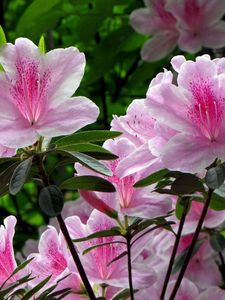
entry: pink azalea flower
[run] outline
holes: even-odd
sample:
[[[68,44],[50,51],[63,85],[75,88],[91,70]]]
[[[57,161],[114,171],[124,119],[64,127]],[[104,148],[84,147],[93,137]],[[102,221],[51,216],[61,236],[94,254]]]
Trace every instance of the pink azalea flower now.
[[[224,82],[224,77],[221,73],[221,67],[218,66],[218,61],[210,60],[209,56],[206,55],[197,57],[196,61],[186,61],[183,56],[177,56],[172,59],[172,64],[174,68],[178,73],[177,84],[163,82],[150,87],[147,94],[146,104],[151,114],[159,121],[177,132],[170,138],[168,143],[163,147],[160,156],[165,167],[170,169],[196,173],[201,172],[217,158],[225,160],[225,134],[223,120],[225,111],[224,100],[225,95]]]
[[[38,47],[29,40],[24,38],[20,38],[15,41],[15,45],[8,43],[1,48],[0,53],[0,61],[5,71],[0,74],[0,86],[1,90],[0,103],[0,115],[1,119],[0,132],[0,139],[2,144],[9,147],[18,148],[31,145],[36,142],[39,136],[50,138],[56,136],[70,134],[84,126],[95,121],[98,115],[99,111],[96,105],[88,99],[84,97],[71,97],[78,87],[83,76],[85,64],[85,59],[84,54],[79,52],[74,46],[66,49],[57,49],[44,54],[39,51]]]
[[[64,299],[68,300],[72,299],[76,300],[80,300],[83,298],[79,295],[82,291],[82,287],[81,280],[74,266],[74,262],[70,256],[66,243],[61,233],[59,235],[55,228],[49,225],[49,228],[41,235],[38,249],[40,253],[33,253],[28,256],[28,259],[33,258],[33,260],[28,264],[27,268],[34,278],[33,280],[29,282],[29,286],[33,287],[49,276],[51,275],[51,277],[45,288],[49,287],[58,282],[58,280],[62,279],[57,286],[57,290],[61,290],[65,288],[71,288],[71,294]]]
[[[203,208],[203,204],[202,202],[192,201],[191,209],[190,210],[186,218],[185,224],[183,230],[183,235],[194,233],[201,214]],[[219,226],[225,219],[225,212],[223,211],[216,211],[212,209],[209,209],[206,216],[203,227],[208,228],[215,228]]]
[[[3,157],[11,157],[15,155],[16,153],[16,149],[12,148],[9,148],[2,145],[0,145],[0,158]]]
[[[207,290],[200,294],[200,298],[199,296],[198,300],[212,300],[210,299],[217,300],[225,300],[225,295],[224,290],[223,290],[218,287],[214,286],[215,287],[209,287]]]
[[[81,260],[88,276],[92,282],[99,284],[103,283],[117,287],[128,287],[127,259],[126,256],[110,264],[110,262],[125,251],[126,251],[126,244],[120,243],[125,241],[125,239],[119,236],[112,236],[108,237],[101,237],[83,242],[77,242],[76,246],[81,255],[84,250],[98,244],[113,242],[111,244],[107,244],[92,250],[87,253],[82,255]],[[77,216],[69,217],[65,220],[68,229],[72,238],[75,239],[82,238],[99,231],[111,229],[113,227],[117,226],[117,222],[104,214],[94,209],[86,225],[82,223]],[[156,279],[154,271],[150,270],[144,272],[139,266],[136,269],[134,265],[133,272],[134,287],[141,287],[152,284]],[[140,239],[140,242],[136,242],[132,248],[132,262],[136,259],[146,243],[147,239]]]
[[[179,37],[178,44],[181,50],[193,53],[200,51],[202,47],[213,48],[220,48],[225,46],[225,22],[220,20],[225,13],[225,6],[223,0],[214,0],[210,1],[206,0],[168,0],[167,9],[177,19],[178,23],[177,27],[179,31]]]
[[[14,216],[10,216],[4,219],[4,227],[2,224],[0,227],[0,285],[10,276],[17,266],[14,255],[13,244],[13,238],[15,231],[16,219]],[[8,284],[18,279],[18,274],[17,274],[13,276],[8,280],[7,280],[6,284]]]
[[[118,138],[120,139],[111,140],[104,143],[104,147],[112,152],[120,158],[116,160],[105,162],[105,163],[111,170],[114,175],[106,179],[115,185],[116,191],[115,193],[103,193],[86,191],[82,193],[83,198],[100,211],[104,212],[111,207],[111,209],[118,210],[124,215],[148,218],[165,215],[171,210],[171,200],[166,196],[153,193],[151,188],[147,187],[147,188],[138,189],[133,187],[134,183],[139,180],[142,174],[137,172],[131,175],[123,177],[123,178],[117,175],[117,167],[120,161],[128,155],[129,155],[135,146],[125,138]],[[93,172],[78,164],[74,165],[79,175],[95,174]]]
[[[145,43],[141,51],[141,55],[143,60],[150,61],[155,61],[160,59],[164,57],[170,53],[176,46],[178,39],[179,34],[176,25],[176,20],[172,14],[166,9],[167,0],[145,0],[146,8],[138,9],[131,13],[130,20],[131,26],[138,32],[147,35],[153,35],[153,37]]]
[[[163,124],[156,122],[155,117],[151,115],[149,110],[145,103],[144,98],[139,100],[135,100],[129,105],[126,115],[121,117],[114,117],[112,124],[112,130],[117,130],[123,133],[123,136],[127,138],[136,146],[133,151],[129,153],[123,158],[121,158],[116,170],[119,177],[123,177],[141,171],[141,176],[148,175],[165,167],[164,166],[160,158],[160,153],[159,149],[163,148],[167,142],[176,132],[176,131]],[[171,72],[165,70],[164,73],[159,74],[151,81],[149,89],[160,84],[172,83],[173,76]]]
[[[195,284],[189,280],[185,278],[184,278],[178,291],[176,296],[176,300],[192,300],[196,299],[197,300],[199,295],[199,291]],[[169,282],[167,291],[165,299],[169,299],[169,297],[173,289],[175,283],[175,279],[173,282],[173,280]]]

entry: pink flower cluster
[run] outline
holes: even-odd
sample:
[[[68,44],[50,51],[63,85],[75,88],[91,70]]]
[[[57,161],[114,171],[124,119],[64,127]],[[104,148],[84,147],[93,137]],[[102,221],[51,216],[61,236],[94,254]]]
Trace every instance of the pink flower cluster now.
[[[174,50],[177,46],[183,51],[191,53],[196,53],[200,51],[202,47],[215,49],[220,48],[225,46],[225,22],[221,20],[221,19],[225,12],[225,5],[223,0],[214,0],[210,1],[206,0],[144,0],[146,7],[135,10],[130,16],[130,22],[132,27],[138,32],[143,34],[153,36],[144,45],[141,51],[142,59],[148,61],[156,61],[166,56]]]

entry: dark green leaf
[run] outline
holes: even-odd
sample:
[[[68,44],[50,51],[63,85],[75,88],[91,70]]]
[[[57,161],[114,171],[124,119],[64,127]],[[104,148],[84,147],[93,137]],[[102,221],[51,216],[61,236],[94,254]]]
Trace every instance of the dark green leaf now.
[[[63,150],[70,151],[81,152],[86,154],[90,156],[94,156],[93,155],[101,158],[102,159],[101,157],[105,158],[109,160],[113,159],[117,159],[118,157],[109,151],[98,145],[87,143],[80,143],[78,144],[73,144],[66,146],[59,146],[56,148],[52,150],[54,151]]]
[[[128,254],[127,251],[125,251],[123,252],[108,263],[108,267],[109,266],[116,261],[122,258]]]
[[[134,187],[144,187],[155,183],[161,180],[167,175],[169,171],[166,169],[162,169],[164,170],[161,170],[152,174],[149,176],[139,181],[134,184]]]
[[[63,195],[61,191],[58,186],[52,185],[50,186],[44,187],[41,191],[39,197],[39,204],[42,211],[47,215],[51,217],[54,217],[60,214],[63,208],[64,202]]]
[[[116,131],[97,130],[94,130],[90,131],[82,131],[69,136],[64,137],[54,142],[58,147],[63,147],[72,145],[77,144],[88,143],[104,141],[108,139],[116,138],[117,137],[121,135],[121,133]]]
[[[61,189],[75,190],[79,189],[96,191],[105,192],[115,192],[115,188],[113,184],[103,178],[94,176],[76,176],[74,177],[69,179],[63,182],[60,186]]]
[[[130,298],[130,291],[129,289],[125,289],[121,291],[120,291],[115,295],[113,296],[112,300],[125,300],[129,298]],[[138,292],[136,291],[138,290],[134,290],[134,293]]]
[[[204,192],[204,187],[203,185],[197,176],[193,175],[194,174],[183,173],[172,183],[171,188],[171,192],[178,195],[186,194],[190,194],[196,191]]]
[[[28,300],[32,298],[32,296],[33,296],[38,292],[47,284],[51,277],[52,276],[49,276],[43,280],[33,288],[26,293],[22,298],[22,300]]]
[[[208,170],[207,171],[205,178],[206,183],[208,187],[212,189],[216,189],[220,187],[224,182],[225,178],[225,169],[224,165],[218,165],[218,166],[211,168]]]
[[[215,233],[211,236],[210,237],[210,243],[213,249],[217,252],[222,252],[225,248],[225,237],[221,234],[217,232]]]
[[[29,158],[25,160],[18,165],[14,171],[10,181],[9,188],[10,193],[13,195],[15,195],[20,191],[27,179],[32,165],[33,157],[29,157]]]
[[[100,247],[107,245],[113,244],[117,244],[121,243],[119,244],[125,244],[126,246],[126,242],[118,241],[110,241],[112,242],[107,242],[99,244],[97,244],[84,250],[83,252],[83,256],[84,255],[93,250]]]
[[[103,175],[110,176],[112,176],[112,172],[104,165],[95,159],[85,154],[77,152],[71,151],[63,151],[62,149],[62,152],[76,159],[74,160],[76,161],[88,168],[94,171]]]
[[[102,237],[117,236],[121,236],[120,229],[118,228],[112,228],[112,229],[100,231],[92,234],[86,237],[81,238],[72,240],[75,242],[81,242],[89,240],[96,238]]]

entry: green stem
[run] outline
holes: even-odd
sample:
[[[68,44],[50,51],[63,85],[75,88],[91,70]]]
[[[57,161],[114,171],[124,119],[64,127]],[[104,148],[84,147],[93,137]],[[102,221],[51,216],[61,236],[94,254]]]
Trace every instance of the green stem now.
[[[208,193],[200,218],[193,237],[192,241],[187,254],[184,261],[183,265],[179,274],[173,290],[169,299],[170,300],[174,300],[183,278],[186,270],[190,261],[197,241],[204,221],[208,210],[212,195],[214,190],[213,189],[209,189]]]
[[[82,280],[90,299],[91,300],[96,300],[96,298],[92,288],[86,274],[82,264],[75,248],[72,240],[70,237],[68,230],[64,221],[61,214],[57,215],[57,220],[59,224],[62,233],[67,243],[69,249],[74,261]],[[40,176],[45,186],[49,186],[50,184],[49,179],[46,172],[44,167],[42,158],[41,156],[37,156],[37,163],[39,171]]]
[[[130,299],[133,300],[134,300],[134,292],[132,278],[132,271],[131,254],[131,241],[129,235],[127,238],[127,250],[128,266],[128,273],[129,283],[130,295]]]
[[[169,263],[163,287],[160,298],[160,300],[164,300],[164,299],[169,281],[171,275],[174,262],[178,248],[181,236],[186,217],[188,211],[189,203],[188,199],[185,200],[182,215],[180,221],[178,230],[175,241],[171,257]]]

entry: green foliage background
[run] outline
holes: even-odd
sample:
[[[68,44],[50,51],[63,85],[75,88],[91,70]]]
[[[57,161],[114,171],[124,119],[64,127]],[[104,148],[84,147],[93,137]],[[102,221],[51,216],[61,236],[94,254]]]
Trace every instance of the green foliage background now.
[[[155,63],[147,63],[140,60],[140,49],[147,37],[137,34],[129,24],[129,14],[135,9],[143,6],[143,0],[16,0],[0,0],[0,22],[5,32],[8,41],[13,42],[16,38],[21,36],[29,38],[37,44],[40,38],[44,34],[48,50],[60,47],[66,47],[75,46],[85,53],[87,62],[85,75],[80,87],[76,94],[86,96],[96,103],[100,107],[101,113],[97,123],[89,128],[102,129],[108,129],[113,115],[121,115],[125,113],[127,107],[134,98],[144,98],[150,81],[164,67],[168,67],[169,58]],[[0,198],[0,215],[1,221],[9,214],[17,215],[18,223],[15,245],[20,250],[27,238],[38,238],[38,228],[49,221],[39,210],[37,199],[38,187],[32,183],[27,183],[24,190],[15,196],[5,196]],[[52,179],[57,184],[74,174],[73,165],[57,167],[53,174]],[[56,163],[57,157],[53,156],[47,162],[50,170]],[[75,199],[77,195],[68,192],[65,196],[67,200]]]

